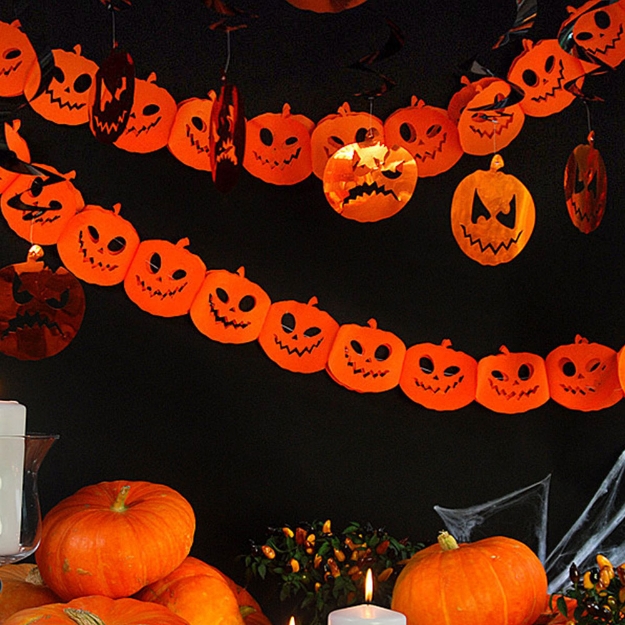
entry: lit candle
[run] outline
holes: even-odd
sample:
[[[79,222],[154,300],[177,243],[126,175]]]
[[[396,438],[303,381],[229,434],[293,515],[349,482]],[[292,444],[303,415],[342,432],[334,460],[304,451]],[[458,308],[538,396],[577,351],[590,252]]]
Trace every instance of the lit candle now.
[[[19,553],[22,506],[22,486],[24,466],[24,438],[0,438],[0,555],[13,555]],[[11,401],[0,401],[0,437],[24,437],[26,426],[26,408],[17,402]]]
[[[332,611],[329,615],[327,625],[406,625],[406,617],[399,612],[370,604],[373,594],[373,590],[371,570],[369,569],[367,573],[365,588],[365,597],[366,603],[359,605]]]

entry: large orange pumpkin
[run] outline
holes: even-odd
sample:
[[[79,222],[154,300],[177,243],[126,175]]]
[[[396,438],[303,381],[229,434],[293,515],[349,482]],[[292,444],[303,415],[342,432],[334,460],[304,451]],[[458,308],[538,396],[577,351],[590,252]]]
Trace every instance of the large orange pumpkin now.
[[[539,559],[525,544],[510,538],[498,536],[460,545],[446,532],[442,532],[437,543],[417,552],[408,562],[398,577],[393,592],[391,607],[407,616],[407,625],[492,625],[496,624],[517,625],[532,625],[545,608],[547,601],[547,576]]]
[[[127,596],[168,574],[178,566],[188,554],[192,544],[195,527],[194,511],[188,501],[179,493],[168,486],[138,481],[111,481],[84,487],[52,508],[44,518],[41,544],[36,553],[36,560],[44,581],[64,600],[92,594],[98,594],[114,598]]]
[[[0,567],[0,623],[13,614],[24,609],[59,602],[59,597],[48,587],[44,583],[35,564],[31,563],[22,563],[18,564],[11,564]]]

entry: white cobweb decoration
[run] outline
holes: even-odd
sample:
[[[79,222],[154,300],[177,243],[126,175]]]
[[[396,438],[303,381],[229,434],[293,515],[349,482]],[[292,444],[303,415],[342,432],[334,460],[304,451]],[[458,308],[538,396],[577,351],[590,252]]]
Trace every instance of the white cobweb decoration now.
[[[562,591],[569,583],[569,569],[572,562],[582,571],[593,568],[597,554],[602,553],[615,564],[625,563],[625,488],[622,483],[625,473],[625,450],[620,456],[578,519],[550,553],[546,555],[549,489],[551,475],[536,483],[486,503],[460,509],[445,508],[437,505],[434,509],[443,520],[447,529],[461,542],[475,541],[488,536],[503,535],[522,541],[533,549],[543,563],[548,576],[550,593]]]

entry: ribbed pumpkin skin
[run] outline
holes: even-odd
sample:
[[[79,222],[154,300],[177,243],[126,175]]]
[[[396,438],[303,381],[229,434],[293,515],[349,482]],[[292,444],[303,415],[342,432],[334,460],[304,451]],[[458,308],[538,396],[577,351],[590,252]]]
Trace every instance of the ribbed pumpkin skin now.
[[[36,561],[43,579],[64,601],[88,595],[102,595],[113,598],[128,597],[144,586],[166,576],[181,563],[191,550],[195,528],[195,517],[192,507],[184,497],[168,486],[137,481],[111,481],[84,487],[58,504],[44,517],[41,544],[36,553]],[[125,486],[129,487],[123,506],[115,508],[115,502]]]
[[[36,565],[29,563],[10,564],[0,567],[0,624],[4,623],[5,619],[18,611],[32,607],[59,602],[59,597],[49,588],[41,582],[31,581],[30,574],[34,573],[37,569]]]
[[[409,561],[398,577],[393,591],[392,608],[406,615],[408,625],[532,625],[546,607],[547,589],[547,577],[541,562],[529,547],[518,541],[504,537],[493,537],[472,543],[462,543],[455,549],[446,551],[436,544],[417,552]]]

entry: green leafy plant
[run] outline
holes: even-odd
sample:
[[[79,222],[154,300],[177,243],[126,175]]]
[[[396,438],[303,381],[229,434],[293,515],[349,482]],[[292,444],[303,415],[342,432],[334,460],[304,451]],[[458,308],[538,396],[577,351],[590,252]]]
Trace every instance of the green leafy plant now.
[[[332,532],[331,521],[299,524],[294,530],[289,526],[270,528],[268,537],[263,544],[252,543],[251,554],[244,556],[247,578],[274,579],[280,586],[280,597],[282,601],[292,598],[298,599],[302,616],[309,625],[324,625],[329,612],[335,609],[364,602],[364,582],[367,569],[371,569],[374,581],[374,601],[379,605],[389,607],[395,579],[403,563],[424,546],[419,543],[413,544],[406,539],[398,540],[381,528],[376,529],[369,523],[361,524],[354,521],[339,533]]]

